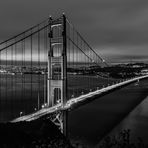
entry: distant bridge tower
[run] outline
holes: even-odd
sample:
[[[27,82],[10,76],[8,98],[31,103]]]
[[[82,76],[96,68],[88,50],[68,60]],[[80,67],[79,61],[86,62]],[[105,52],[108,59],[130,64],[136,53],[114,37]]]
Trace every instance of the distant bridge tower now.
[[[67,65],[67,58],[66,39],[66,18],[64,14],[63,17],[57,20],[52,20],[51,16],[49,19],[50,26],[49,24],[49,44],[48,61],[48,99],[47,97],[48,106],[51,107],[59,103],[61,103],[63,107],[64,106],[67,100],[67,71],[66,73]],[[62,132],[66,135],[67,115],[67,111],[59,111],[54,119],[54,122],[59,126]]]

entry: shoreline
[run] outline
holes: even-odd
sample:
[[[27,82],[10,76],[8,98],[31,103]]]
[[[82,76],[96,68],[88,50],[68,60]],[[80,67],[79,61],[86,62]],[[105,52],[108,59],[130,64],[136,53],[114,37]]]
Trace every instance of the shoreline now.
[[[123,130],[125,129],[118,127],[120,126],[120,123],[121,125],[123,121],[124,122],[130,115],[131,114],[134,112],[135,112],[136,109],[146,100],[148,100],[148,95],[143,99],[142,99],[140,103],[139,103],[128,113],[127,114],[124,118],[113,127],[107,134],[103,137],[102,138],[98,144],[96,145],[98,145],[103,141],[105,137],[110,136],[116,136],[118,133],[119,132]],[[126,128],[125,128],[126,131],[128,129]],[[129,130],[131,130],[130,128]],[[138,135],[137,136],[138,138]]]
[[[131,131],[131,140],[133,141],[137,139],[137,137],[139,137],[143,140],[144,144],[146,144],[148,147],[148,143],[147,139],[148,135],[146,131],[147,131],[148,127],[147,125],[148,121],[148,111],[147,107],[148,103],[148,96],[146,96],[144,100],[139,104],[124,118],[116,127],[112,129],[110,133],[108,133],[109,136],[116,135],[118,130],[119,131],[120,131],[124,129],[130,129]]]

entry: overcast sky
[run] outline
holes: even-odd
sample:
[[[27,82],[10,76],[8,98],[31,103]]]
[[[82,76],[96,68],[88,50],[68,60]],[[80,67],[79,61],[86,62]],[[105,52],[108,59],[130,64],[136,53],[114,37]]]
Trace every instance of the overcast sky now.
[[[141,60],[144,57],[146,60],[148,57],[148,0],[0,0],[0,40],[6,39],[23,31],[48,17],[50,14],[54,17],[60,16],[64,12],[82,35],[89,43],[93,48],[108,60],[112,60],[111,58],[118,60],[122,58],[130,60],[136,58]]]

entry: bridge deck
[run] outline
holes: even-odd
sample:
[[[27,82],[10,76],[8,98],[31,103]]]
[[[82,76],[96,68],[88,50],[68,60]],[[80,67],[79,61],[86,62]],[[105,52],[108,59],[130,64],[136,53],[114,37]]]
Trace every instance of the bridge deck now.
[[[90,98],[94,97],[96,95],[101,95],[105,94],[110,91],[129,84],[135,82],[135,81],[143,79],[148,78],[148,75],[144,75],[146,76],[142,76],[127,80],[124,81],[116,84],[114,84],[110,86],[108,86],[104,88],[94,91],[76,98],[71,98],[73,99],[68,100],[65,106],[61,106],[63,105],[60,103],[52,107],[48,108],[44,108],[40,110],[35,112],[36,113],[32,113],[28,115],[25,115],[21,117],[17,118],[10,122],[30,121],[35,120],[39,118],[48,114],[54,113],[61,110],[66,110],[70,109],[73,105],[87,100]]]

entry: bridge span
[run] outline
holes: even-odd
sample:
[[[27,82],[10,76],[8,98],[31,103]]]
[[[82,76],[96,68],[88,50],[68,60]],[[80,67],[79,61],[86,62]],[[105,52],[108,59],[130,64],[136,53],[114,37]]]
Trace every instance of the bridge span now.
[[[144,76],[137,77],[130,79],[128,79],[112,85],[108,86],[104,88],[100,89],[97,90],[84,95],[78,96],[80,97],[73,98],[67,101],[67,102],[64,106],[60,103],[54,106],[46,108],[41,109],[38,111],[34,113],[27,115],[22,116],[13,120],[14,121],[10,121],[12,122],[15,123],[13,122],[27,121],[31,121],[41,118],[41,117],[55,113],[59,111],[65,110],[69,110],[75,105],[81,102],[81,103],[87,101],[93,97],[98,96],[104,95],[110,92],[112,92],[112,91],[121,87],[123,87],[132,83],[134,83],[140,80],[148,78],[148,75],[146,75]]]
[[[103,70],[103,68],[108,67],[108,63],[99,55],[98,51],[92,48],[75,28],[63,13],[63,15],[54,19],[51,17],[19,34],[8,39],[0,43],[0,90],[1,112],[2,122],[6,120],[11,122],[30,121],[45,117],[50,118],[50,120],[54,122],[65,135],[67,131],[67,113],[82,103],[82,105],[88,101],[106,94],[116,89],[137,81],[148,77],[148,75],[138,77],[118,82],[106,87],[101,88],[100,86],[105,85],[110,78],[110,73]],[[103,81],[99,80],[98,74],[109,79],[103,79]],[[10,113],[9,117],[5,119],[4,116]]]

